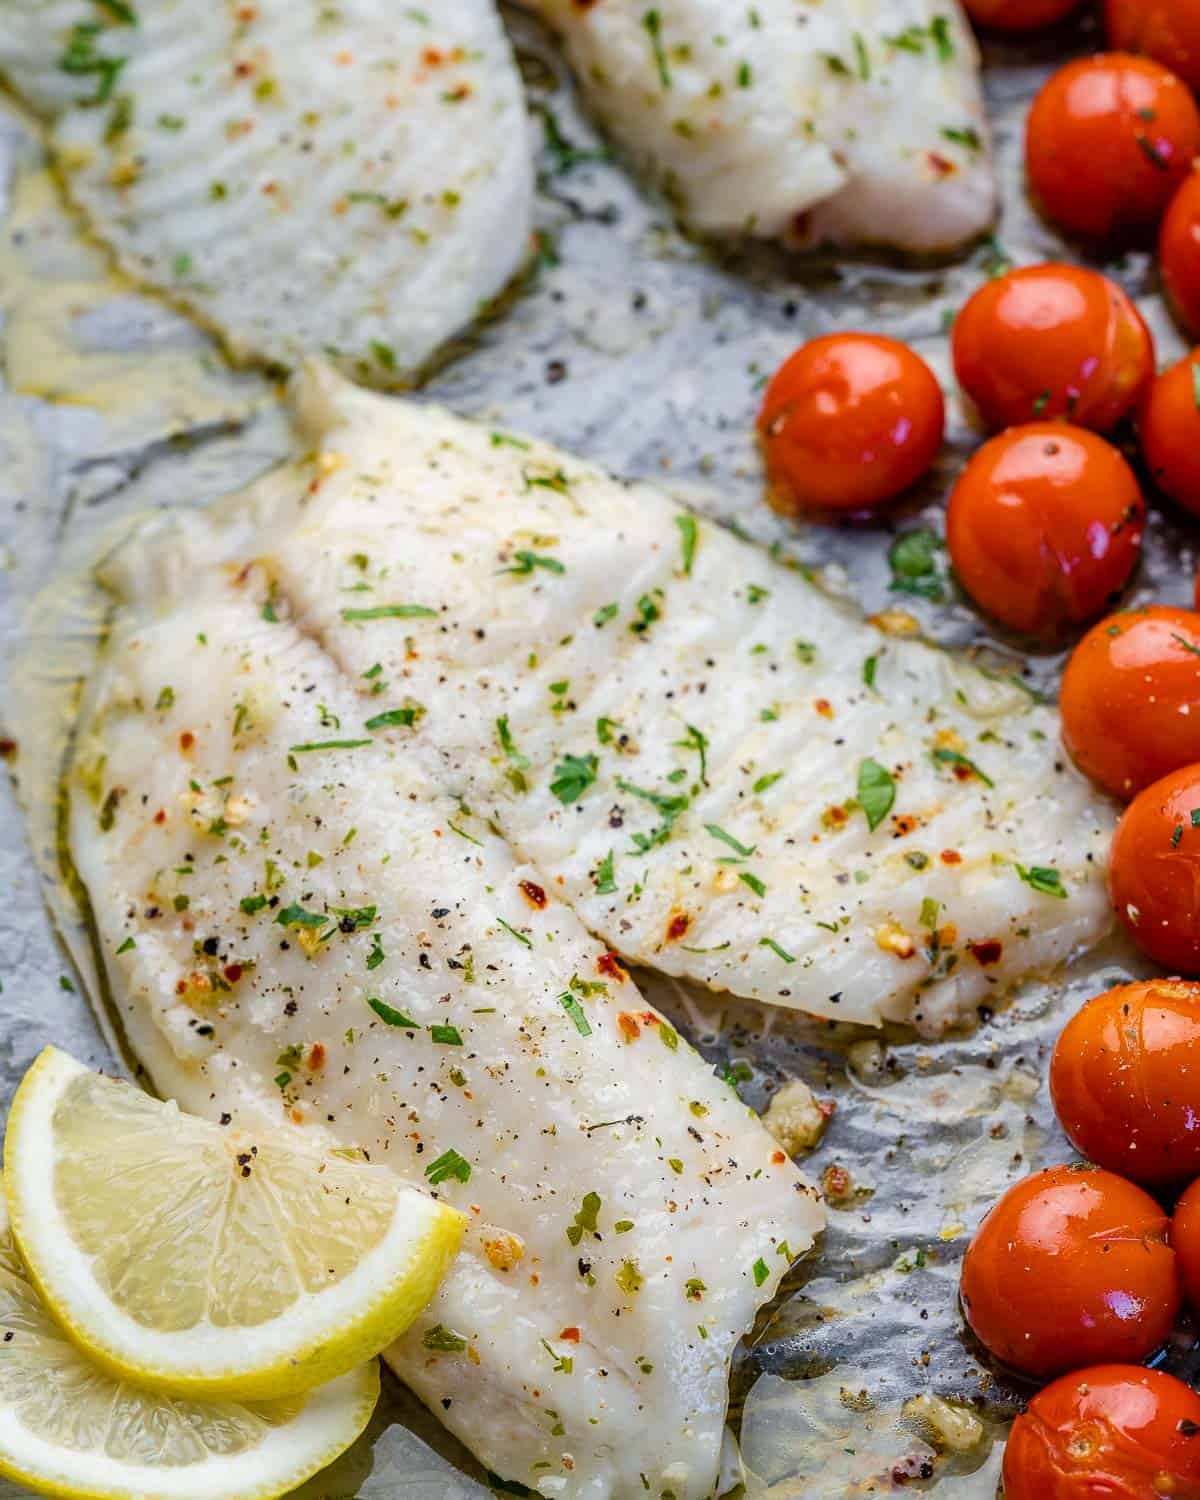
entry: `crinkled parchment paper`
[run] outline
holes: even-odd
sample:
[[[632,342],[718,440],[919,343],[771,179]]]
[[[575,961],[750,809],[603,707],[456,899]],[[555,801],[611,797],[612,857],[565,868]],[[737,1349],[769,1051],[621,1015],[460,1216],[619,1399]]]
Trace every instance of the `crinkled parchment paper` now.
[[[960,264],[917,270],[829,260],[790,261],[768,250],[718,254],[680,237],[662,206],[643,197],[581,117],[547,36],[513,13],[542,158],[540,266],[502,314],[466,341],[421,393],[512,429],[528,428],[625,474],[653,478],[693,505],[820,569],[827,588],[853,596],[870,612],[902,606],[931,637],[971,650],[1053,694],[1059,658],[1025,660],[1016,644],[991,637],[962,599],[905,599],[889,592],[888,547],[896,531],[939,525],[947,484],[974,437],[952,407],[952,445],[925,493],[881,524],[830,531],[789,528],[764,507],[751,427],[763,380],[801,339],[836,328],[874,327],[914,343],[951,388],[946,330],[956,308],[992,268],[1068,253],[1024,203],[1019,162],[1024,111],[1041,76],[1068,51],[1095,44],[1085,29],[1046,41],[1039,50],[990,49],[987,78],[1007,207],[995,239]],[[732,1066],[743,1098],[760,1110],[788,1078],[803,1078],[837,1109],[809,1169],[839,1179],[823,1248],[797,1269],[741,1350],[734,1372],[727,1480],[773,1500],[838,1500],[903,1491],[988,1500],[995,1494],[1005,1420],[1025,1394],[990,1371],[963,1333],[956,1303],[958,1260],[985,1207],[1016,1176],[1068,1154],[1050,1113],[1044,1076],[1049,1049],[1067,1013],[1090,994],[1137,971],[1130,953],[1116,947],[995,1007],[970,1034],[933,1046],[902,1035],[873,1037],[721,1003],[650,978],[647,986],[717,1066]],[[58,196],[32,125],[0,100],[0,370],[0,640],[9,663],[2,718],[15,793],[0,794],[0,1101],[45,1042],[55,1041],[96,1066],[128,1066],[108,1022],[78,907],[60,869],[55,793],[78,681],[95,652],[106,604],[89,570],[152,507],[199,505],[261,473],[288,450],[279,391],[255,371],[233,372],[211,342],[176,313],[117,279]],[[304,1496],[444,1500],[486,1495],[487,1475],[394,1383],[368,1435],[334,1470],[305,1488]],[[1154,516],[1134,599],[1186,600],[1196,565],[1193,535],[1162,514]],[[1160,305],[1151,258],[1134,254],[1110,269],[1140,301],[1168,358],[1182,351]],[[1165,1356],[1170,1369],[1200,1375],[1191,1328]]]

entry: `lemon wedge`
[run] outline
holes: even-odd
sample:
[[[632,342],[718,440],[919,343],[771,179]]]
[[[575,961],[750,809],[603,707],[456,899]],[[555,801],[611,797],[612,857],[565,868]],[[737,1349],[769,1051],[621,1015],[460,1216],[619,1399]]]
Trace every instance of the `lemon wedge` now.
[[[47,1309],[78,1346],[111,1374],[149,1389],[200,1399],[265,1400],[310,1390],[364,1363],[396,1339],[430,1300],[460,1244],[465,1218],[387,1171],[318,1144],[294,1128],[232,1131],[183,1113],[127,1084],[94,1074],[61,1051],[47,1047],[26,1075],[13,1102],[4,1149],[5,1186],[14,1240]]]
[[[40,1493],[96,1500],[267,1500],[285,1493],[325,1467],[354,1442],[370,1418],[379,1394],[378,1364],[373,1361],[306,1396],[261,1403],[195,1402],[151,1394],[100,1370],[65,1338],[30,1282],[11,1235],[7,1211],[0,1195],[0,1473]]]

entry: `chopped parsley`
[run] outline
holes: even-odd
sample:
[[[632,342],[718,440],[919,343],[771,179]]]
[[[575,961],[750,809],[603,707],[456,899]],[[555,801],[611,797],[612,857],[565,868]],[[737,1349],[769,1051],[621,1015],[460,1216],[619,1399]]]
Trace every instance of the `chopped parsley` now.
[[[615,893],[617,889],[615,881],[614,860],[614,853],[610,850],[597,868],[592,877],[595,888],[597,894],[608,894]]]
[[[467,1341],[439,1323],[426,1330],[422,1338],[423,1347],[430,1351],[452,1353],[465,1351],[468,1346]]]
[[[593,616],[593,625],[597,628],[601,628],[617,616],[619,607],[617,603],[613,602],[600,607]]]
[[[709,743],[706,737],[698,728],[690,724],[685,726],[687,732],[684,738],[674,743],[674,747],[695,751],[698,755],[700,764],[700,779],[702,784],[707,786],[707,752]]]
[[[508,718],[504,716],[496,719],[496,731],[502,749],[509,763],[508,780],[516,792],[526,792],[527,782],[524,772],[531,766],[528,758],[517,749],[510,730]]]
[[[634,852],[645,855],[652,849],[666,842],[678,818],[689,805],[690,799],[685,795],[669,795],[638,787],[621,778],[617,778],[617,785],[620,790],[647,802],[661,814],[663,822],[648,834],[634,833]]]
[[[357,622],[393,618],[400,619],[423,618],[436,618],[437,611],[427,606],[416,604],[392,604],[360,609],[349,608],[341,611],[342,619],[347,622]]]
[[[444,1181],[452,1178],[462,1183],[469,1182],[471,1175],[471,1164],[455,1150],[451,1148],[426,1167],[424,1174],[431,1185],[437,1185]]]
[[[497,916],[497,923],[503,928],[514,938],[526,947],[531,948],[532,946],[531,940],[524,934],[515,929],[502,918]]]
[[[389,727],[413,727],[422,715],[422,710],[413,706],[389,710],[376,715],[366,721],[364,727],[372,731]]]
[[[990,788],[994,788],[995,783],[976,763],[965,755],[952,749],[939,747],[931,751],[931,757],[936,764],[960,767],[968,771]]]
[[[281,909],[275,917],[275,924],[287,927],[299,927],[309,929],[314,929],[324,926],[327,920],[325,915],[308,911],[299,904],[293,903]]]
[[[645,11],[641,22],[649,36],[660,81],[663,88],[669,90],[672,86],[672,80],[666,53],[662,39],[662,25],[660,12],[656,8]]]
[[[857,783],[857,800],[868,821],[869,828],[872,832],[884,821],[894,804],[896,792],[895,781],[889,772],[873,759],[867,758],[860,765]]]
[[[595,782],[598,770],[598,757],[592,753],[582,757],[569,754],[564,756],[556,769],[550,787],[551,792],[565,805],[578,801],[588,787]]]
[[[1016,868],[1020,878],[1040,893],[1060,899],[1067,899],[1068,893],[1062,881],[1060,873],[1055,868],[1034,866],[1027,868],[1017,863]]]
[[[756,851],[757,846],[746,846],[718,825],[712,823],[704,824],[707,833],[733,850],[735,854],[743,858],[747,858],[753,855]]]
[[[569,991],[565,991],[558,996],[559,1002],[570,1018],[579,1034],[585,1037],[591,1034],[591,1028],[579,1000]]]
[[[415,1032],[420,1029],[417,1023],[401,1012],[393,1008],[380,999],[371,996],[367,1001],[368,1006],[386,1025]]]
[[[302,753],[312,753],[332,750],[355,749],[372,744],[371,739],[338,739],[316,742],[306,742],[289,746],[289,752],[293,754]]]
[[[766,886],[758,876],[750,872],[739,872],[739,880],[752,890],[758,897],[763,898],[766,894]]]
[[[769,1277],[769,1270],[764,1260],[760,1257],[754,1264],[752,1268],[752,1272],[756,1286],[761,1287]]]
[[[589,1191],[582,1199],[581,1206],[572,1223],[566,1230],[566,1236],[573,1247],[579,1245],[585,1233],[597,1233],[598,1216],[602,1206],[602,1201],[599,1195],[593,1191]]]
[[[922,597],[935,602],[943,599],[945,591],[938,565],[942,544],[936,533],[927,527],[904,534],[895,541],[889,551],[889,560],[892,571],[890,587],[893,591]]]
[[[685,576],[691,576],[698,538],[698,526],[695,517],[690,514],[680,514],[675,517],[675,524],[680,533],[681,549],[681,567]]]
[[[785,963],[790,965],[796,961],[795,957],[784,949],[777,941],[770,937],[762,937],[759,945],[768,947]]]
[[[515,560],[514,565],[499,571],[503,573],[524,576],[532,575],[537,568],[557,574],[564,574],[566,570],[564,565],[555,558],[535,553],[529,550],[519,550],[514,555]]]
[[[435,1044],[459,1047],[463,1045],[461,1034],[454,1025],[442,1024],[434,1024],[429,1027],[429,1032],[431,1039]]]

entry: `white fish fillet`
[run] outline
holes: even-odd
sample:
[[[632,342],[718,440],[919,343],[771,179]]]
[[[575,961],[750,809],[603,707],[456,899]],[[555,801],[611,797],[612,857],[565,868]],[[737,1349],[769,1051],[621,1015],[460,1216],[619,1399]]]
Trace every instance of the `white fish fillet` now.
[[[548,1497],[630,1500],[647,1492],[701,1500],[716,1481],[732,1347],[822,1224],[820,1204],[750,1111],[649,1006],[556,894],[538,907],[537,874],[477,817],[430,782],[422,756],[398,733],[349,749],[298,749],[308,742],[358,738],[361,719],[392,701],[353,679],[295,625],[268,618],[286,609],[264,569],[221,563],[230,541],[200,517],[131,565],[113,639],[89,695],[71,800],[71,849],[90,894],[119,1012],[158,1089],[208,1117],[250,1119],[288,1114],[435,1189],[471,1216],[468,1243],[427,1312],[388,1357],[397,1372],[491,1469]]]
[[[0,70],[52,127],[51,144],[73,196],[129,274],[166,292],[220,332],[232,351],[290,366],[302,356],[323,351],[356,377],[386,382],[420,367],[514,276],[529,252],[532,204],[531,156],[519,76],[495,9],[489,0],[443,0],[423,8],[377,0],[252,0],[0,0]]]
[[[1059,751],[1057,715],[1022,692],[917,641],[889,638],[757,548],[682,512],[648,486],[627,486],[556,450],[310,374],[300,393],[307,436],[326,468],[295,470],[292,495],[245,545],[264,561],[289,607],[356,682],[379,663],[390,695],[426,709],[410,735],[441,785],[492,815],[514,846],[597,933],[627,957],[725,991],[848,1021],[906,1020],[937,1033],[994,992],[1095,942],[1110,926],[1103,874],[1115,813]],[[868,759],[894,780],[894,805],[872,830],[855,800]],[[401,604],[433,609],[435,616],[358,620],[352,609]]]
[[[725,0],[661,0],[654,8],[634,0],[582,5],[576,0],[527,0],[562,36],[597,117],[670,198],[685,221],[708,235],[747,234],[796,242],[883,245],[920,253],[950,250],[985,232],[994,217],[996,199],[975,43],[956,0],[760,0],[754,5],[731,5]]]

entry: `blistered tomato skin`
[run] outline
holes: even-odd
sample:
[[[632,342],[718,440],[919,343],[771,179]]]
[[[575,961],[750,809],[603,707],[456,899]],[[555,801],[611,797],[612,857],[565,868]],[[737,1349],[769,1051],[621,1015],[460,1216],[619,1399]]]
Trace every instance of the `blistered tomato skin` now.
[[[1030,190],[1045,215],[1068,232],[1093,241],[1142,239],[1154,231],[1200,150],[1200,112],[1186,84],[1157,62],[1123,53],[1107,53],[1070,63],[1051,78],[1037,96],[1027,123],[1026,166]]]
[[[1150,388],[1141,410],[1139,428],[1144,458],[1155,484],[1176,503],[1195,515],[1200,515],[1200,349],[1156,377]]]
[[[1010,32],[1028,32],[1057,24],[1080,8],[1083,0],[965,0],[965,8],[974,23],[982,28]]]
[[[1112,606],[1123,589],[1140,557],[1145,511],[1139,485],[1128,463],[1114,446],[1087,430],[1059,423],[1040,423],[1012,429],[990,440],[971,459],[952,491],[947,516],[947,541],[953,566],[962,586],[983,610],[1012,629],[1041,636],[1051,636],[1067,625],[1086,623]]]
[[[960,1286],[963,1311],[974,1334],[1002,1365],[1042,1379],[1100,1362],[1143,1360],[1163,1345],[1182,1303],[1178,1274],[1168,1236],[1168,1217],[1157,1202],[1136,1185],[1100,1168],[1059,1166],[1031,1175],[1011,1187],[984,1219],[964,1258]]]
[[[1050,1062],[1050,1086],[1055,1112],[1069,1139],[1081,1154],[1102,1167],[1150,1187],[1176,1184],[1200,1175],[1200,985],[1176,979],[1126,984],[1093,998],[1074,1015],[1060,1035]]]
[[[985,284],[964,306],[953,324],[952,349],[957,379],[992,430],[1034,421],[1062,418],[1101,432],[1110,430],[1138,404],[1155,373],[1154,341],[1138,310],[1119,286],[1098,272],[1067,265],[1049,264],[1018,269]]]
[[[1174,196],[1164,218],[1159,241],[1160,271],[1168,301],[1180,325],[1193,337],[1200,336],[1200,172],[1193,171]]]
[[[1160,1371],[1115,1364],[1090,1368],[1061,1378],[1040,1392],[1015,1422],[1005,1453],[1003,1475],[1005,1500],[1200,1500],[1200,1397],[1183,1382]]]
[[[1200,90],[1200,0],[1105,0],[1105,20],[1108,42],[1114,49],[1145,54],[1172,70],[1195,90]]]
[[[1109,892],[1115,912],[1141,950],[1170,973],[1200,977],[1200,765],[1195,765],[1161,779],[1140,793],[1124,813],[1113,839],[1109,867]]]
[[[1073,652],[1063,679],[1060,704],[1064,743],[1078,767],[1113,795],[1127,801],[1154,781],[1200,760],[1200,613],[1192,610],[1151,605],[1112,616],[1093,627]]]
[[[907,346],[886,337],[851,333],[822,337],[802,347],[780,367],[767,388],[757,424],[766,459],[771,503],[782,512],[870,510],[893,499],[915,484],[930,469],[944,440],[945,412],[943,393],[929,366]]]

